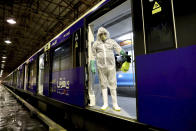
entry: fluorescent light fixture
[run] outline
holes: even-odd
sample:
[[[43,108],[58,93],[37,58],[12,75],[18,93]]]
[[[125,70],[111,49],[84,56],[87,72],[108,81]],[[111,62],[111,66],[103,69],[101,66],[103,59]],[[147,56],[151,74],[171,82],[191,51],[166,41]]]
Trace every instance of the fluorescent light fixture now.
[[[133,33],[128,33],[126,34],[121,36],[116,39],[119,41],[129,40],[133,38]]]
[[[11,19],[7,19],[7,22],[10,24],[16,24],[16,21],[14,19],[10,18]]]
[[[8,44],[13,43],[9,40],[5,40],[4,42]]]
[[[1,77],[3,73],[3,70],[1,70],[0,73]]]
[[[5,65],[3,64],[2,63],[1,68],[4,68]]]
[[[3,55],[2,59],[6,59],[8,57],[4,56]]]
[[[4,61],[0,61],[3,63],[7,62],[3,60]]]

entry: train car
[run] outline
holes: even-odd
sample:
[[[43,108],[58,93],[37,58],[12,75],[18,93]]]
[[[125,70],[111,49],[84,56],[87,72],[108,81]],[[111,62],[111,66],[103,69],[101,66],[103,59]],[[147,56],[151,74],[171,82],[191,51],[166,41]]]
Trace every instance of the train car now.
[[[196,129],[196,123],[194,119],[196,116],[195,109],[196,111],[196,87],[194,74],[196,65],[195,58],[196,54],[195,52],[196,48],[195,44],[196,38],[194,35],[196,30],[195,19],[196,11],[191,8],[189,3],[175,0],[102,0],[95,6],[56,36],[9,75],[8,75],[3,83],[25,98],[34,105],[64,126],[71,125],[78,128],[86,130],[95,130],[120,129],[125,130],[129,129],[142,130],[180,130],[184,131],[188,130],[192,131]],[[90,72],[90,62],[92,55],[92,47],[97,38],[96,34],[101,26],[105,28],[110,32],[110,37],[118,43],[120,47],[130,55],[132,60],[128,72],[124,73],[117,68],[122,65],[116,65],[117,90],[118,103],[122,111],[116,111],[111,108],[103,111],[100,108],[103,103],[101,95],[100,82],[98,73],[94,74]],[[89,106],[89,102],[93,93],[97,102],[95,106]],[[113,52],[117,59],[121,57],[117,52]],[[109,95],[109,106],[111,106],[111,95]]]

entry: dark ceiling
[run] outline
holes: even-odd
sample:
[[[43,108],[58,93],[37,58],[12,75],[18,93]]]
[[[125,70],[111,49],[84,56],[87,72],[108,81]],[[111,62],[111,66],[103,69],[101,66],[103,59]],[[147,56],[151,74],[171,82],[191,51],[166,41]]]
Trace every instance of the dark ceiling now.
[[[94,5],[101,0],[0,0],[0,66],[0,70],[4,70],[3,77],[7,76],[8,74],[16,68],[34,53],[44,45],[51,39],[70,24]],[[13,25],[10,24],[5,21],[9,18],[14,18],[17,23]],[[12,43],[8,45],[4,41],[8,38]],[[6,55],[5,63],[2,63],[2,57]],[[3,68],[2,64],[6,65]]]

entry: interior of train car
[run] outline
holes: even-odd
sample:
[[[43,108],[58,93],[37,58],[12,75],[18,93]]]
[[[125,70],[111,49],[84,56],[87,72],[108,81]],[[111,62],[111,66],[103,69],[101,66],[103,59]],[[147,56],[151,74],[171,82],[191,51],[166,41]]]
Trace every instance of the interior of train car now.
[[[130,55],[132,60],[130,64],[129,70],[126,72],[122,72],[120,68],[121,67],[123,62],[122,60],[122,56],[118,54],[118,53],[114,51],[114,54],[116,62],[116,76],[115,76],[117,80],[117,97],[118,103],[121,109],[120,111],[116,111],[111,108],[106,109],[104,112],[134,119],[136,119],[136,95],[135,74],[134,51],[134,46],[132,18],[131,1],[132,0],[127,0],[127,1],[116,7],[108,12],[97,18],[93,21],[89,23],[88,24],[88,41],[89,51],[88,53],[90,58],[92,54],[91,50],[94,43],[97,39],[97,34],[98,30],[100,27],[104,27],[110,34],[110,38],[116,41],[125,52],[129,55]],[[90,73],[89,76],[89,93],[90,97],[93,93],[95,94],[96,102],[96,106],[89,107],[96,110],[100,110],[100,108],[103,104],[101,89],[99,79],[99,75],[97,70],[96,74]],[[112,99],[110,94],[109,92],[109,97],[108,101],[110,107],[112,107]]]

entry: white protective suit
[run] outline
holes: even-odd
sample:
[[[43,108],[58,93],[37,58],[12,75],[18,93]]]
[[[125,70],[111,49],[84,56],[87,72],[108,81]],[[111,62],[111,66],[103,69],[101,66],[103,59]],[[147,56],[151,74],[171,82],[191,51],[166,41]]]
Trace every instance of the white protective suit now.
[[[97,36],[97,40],[94,43],[92,49],[92,60],[96,60],[96,62],[98,70],[99,78],[102,91],[103,101],[104,105],[100,108],[103,110],[107,109],[108,105],[107,86],[110,90],[113,104],[113,108],[116,110],[120,110],[120,108],[117,103],[117,95],[116,91],[117,85],[116,74],[115,59],[114,54],[114,50],[119,54],[122,49],[115,40],[110,39],[110,35],[108,31],[105,28],[101,27],[98,30]],[[102,33],[106,33],[106,40],[104,41],[101,40],[100,35]]]

